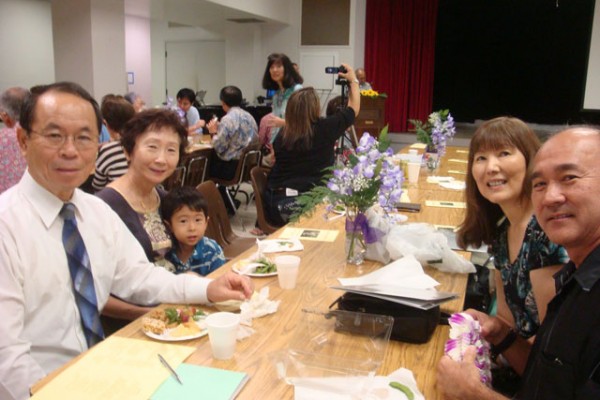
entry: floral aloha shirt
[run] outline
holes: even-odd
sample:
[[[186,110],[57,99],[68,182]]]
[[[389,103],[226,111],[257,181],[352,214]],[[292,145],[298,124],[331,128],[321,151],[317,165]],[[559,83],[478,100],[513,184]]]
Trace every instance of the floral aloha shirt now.
[[[504,287],[506,302],[512,313],[515,321],[516,329],[520,336],[528,338],[536,334],[540,324],[537,306],[534,299],[531,282],[529,276],[529,270],[565,263],[569,261],[568,255],[563,247],[550,241],[538,223],[534,215],[528,224],[521,249],[514,263],[509,262],[507,232],[510,224],[506,218],[500,221],[498,235],[490,247],[489,253],[494,257],[495,268],[500,271]]]

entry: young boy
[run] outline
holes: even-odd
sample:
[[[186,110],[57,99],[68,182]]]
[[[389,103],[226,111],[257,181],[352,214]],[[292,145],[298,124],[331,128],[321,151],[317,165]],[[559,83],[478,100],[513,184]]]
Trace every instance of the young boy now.
[[[198,110],[192,106],[196,96],[193,90],[188,88],[184,88],[177,93],[177,97],[178,107],[185,112],[185,116],[187,121],[188,134],[202,134],[202,129],[205,125],[205,121],[200,118]]]
[[[206,275],[215,270],[225,263],[224,253],[217,242],[204,236],[205,231],[209,220],[207,202],[199,192],[191,187],[179,187],[174,189],[162,200],[161,211],[165,225],[172,231],[174,246],[164,257],[176,267],[176,273],[192,272],[202,275]]]

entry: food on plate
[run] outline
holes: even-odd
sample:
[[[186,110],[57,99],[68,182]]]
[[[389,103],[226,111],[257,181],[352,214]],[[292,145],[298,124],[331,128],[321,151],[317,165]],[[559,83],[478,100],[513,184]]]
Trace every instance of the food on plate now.
[[[290,241],[277,241],[278,245],[282,247],[292,248],[294,245],[294,243]]]
[[[158,335],[164,334],[167,329],[172,329],[170,332],[171,336],[178,337],[186,336],[198,333],[200,329],[195,322],[199,320],[201,317],[206,315],[202,310],[194,307],[187,306],[182,308],[176,308],[172,307],[161,310],[153,310],[148,317],[143,318],[142,323],[142,329],[146,332],[151,332]],[[184,334],[180,332],[189,332]],[[176,329],[182,326],[179,330]],[[195,330],[192,332],[188,331]]]
[[[171,337],[182,337],[194,335],[198,333],[202,330],[196,323],[196,322],[192,320],[187,322],[179,324],[176,328],[172,329],[169,333]]]
[[[277,272],[277,268],[275,263],[268,259],[263,257],[254,261],[256,263],[260,264],[261,265],[257,266],[253,272],[257,274],[267,274]]]
[[[343,213],[347,210],[346,209],[345,205],[341,204],[337,204],[333,207],[333,211],[337,213]]]
[[[160,320],[152,318],[146,317],[142,319],[143,329],[145,332],[149,332],[160,335],[161,334],[166,330],[166,326],[164,322]]]

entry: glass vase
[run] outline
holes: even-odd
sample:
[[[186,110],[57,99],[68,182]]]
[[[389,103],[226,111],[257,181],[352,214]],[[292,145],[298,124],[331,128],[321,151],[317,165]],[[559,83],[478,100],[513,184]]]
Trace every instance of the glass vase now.
[[[356,217],[360,214],[353,210],[348,209],[346,217],[346,237],[345,242],[346,260],[348,264],[359,265],[363,263],[366,251],[366,245],[364,240],[362,227],[357,224]]]
[[[427,168],[429,174],[431,174],[435,173],[435,172],[439,166],[439,157],[438,153],[435,153],[429,152],[424,155],[424,159],[425,165]]]

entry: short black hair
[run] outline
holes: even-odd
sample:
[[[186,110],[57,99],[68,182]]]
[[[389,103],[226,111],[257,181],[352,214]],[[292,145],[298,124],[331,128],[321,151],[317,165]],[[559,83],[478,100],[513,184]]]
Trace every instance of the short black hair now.
[[[166,109],[150,109],[138,113],[126,123],[121,134],[121,144],[126,153],[132,155],[138,137],[150,129],[172,128],[178,135],[180,139],[179,155],[180,161],[188,144],[186,128],[182,124],[178,116],[174,111]]]
[[[179,90],[176,96],[178,100],[181,99],[187,99],[193,104],[195,100],[196,96],[195,92],[191,89],[187,88],[182,88],[184,89]]]
[[[163,220],[171,223],[171,219],[175,213],[183,207],[186,206],[192,210],[198,212],[203,212],[206,218],[208,215],[208,204],[206,200],[199,191],[192,187],[188,186],[181,187],[178,187],[170,191],[161,201],[161,209],[160,209]]]
[[[271,78],[270,71],[270,67],[275,63],[283,64],[284,70],[283,84],[284,88],[289,88],[294,86],[297,84],[303,84],[303,77],[297,72],[293,66],[291,61],[288,56],[282,53],[273,53],[268,56],[268,60],[263,77],[262,85],[264,89],[279,90],[279,85]]]
[[[232,107],[237,107],[241,106],[243,100],[241,91],[238,87],[234,86],[226,86],[221,89],[220,94],[220,100],[224,102],[227,106]]]
[[[55,92],[71,94],[80,98],[90,103],[95,113],[98,132],[100,134],[102,126],[102,119],[99,106],[95,99],[82,87],[78,83],[64,81],[46,85],[40,85],[32,87],[30,91],[31,95],[26,99],[21,110],[20,117],[20,126],[26,131],[28,136],[31,131],[33,122],[35,115],[35,111],[39,98],[43,95],[49,92]]]

